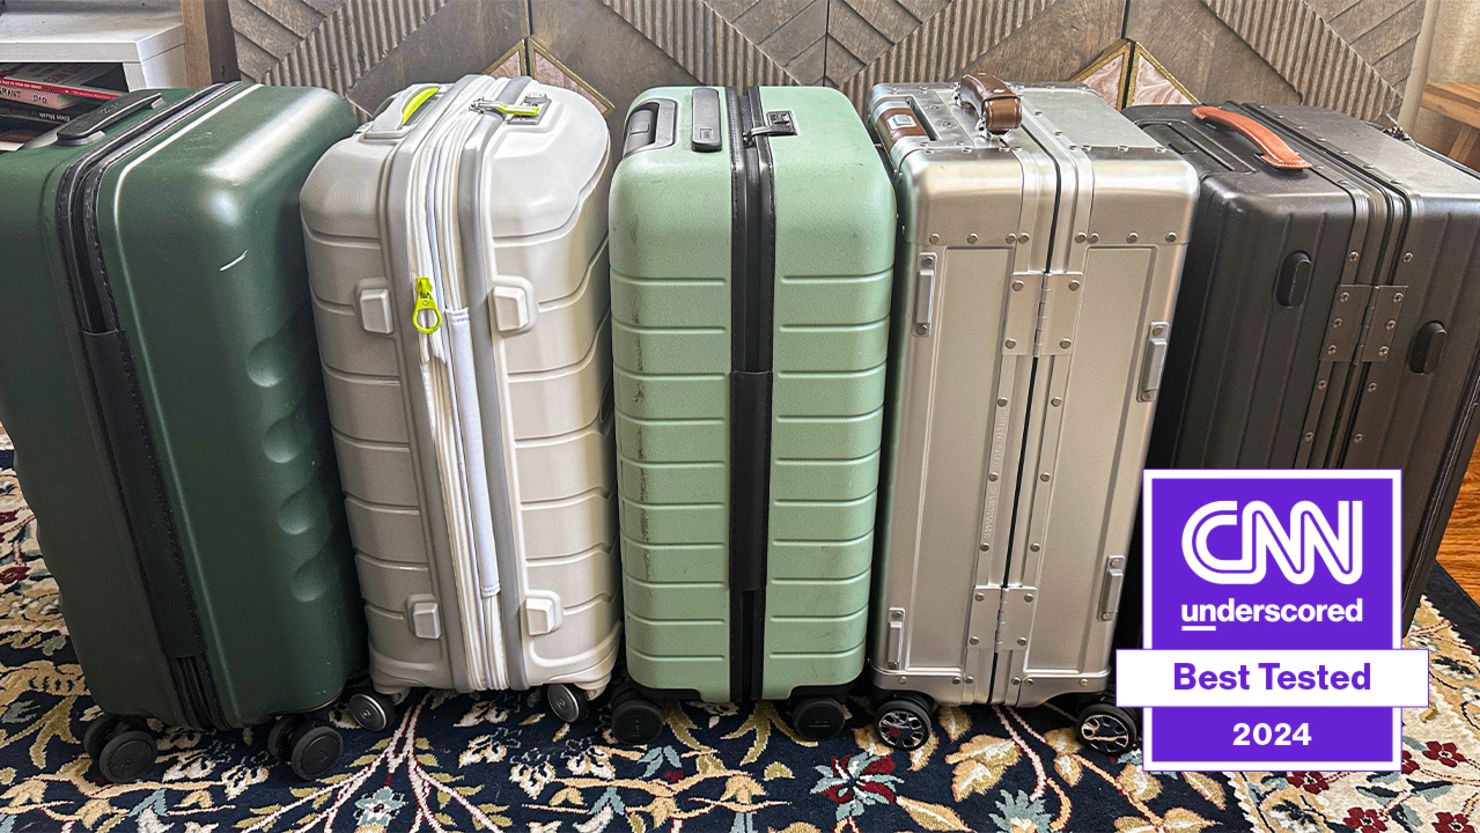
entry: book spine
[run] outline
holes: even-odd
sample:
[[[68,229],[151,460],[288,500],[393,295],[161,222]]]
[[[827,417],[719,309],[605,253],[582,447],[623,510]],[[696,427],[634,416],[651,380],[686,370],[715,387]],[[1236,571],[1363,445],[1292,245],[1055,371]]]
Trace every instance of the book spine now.
[[[53,126],[65,124],[73,117],[65,112],[8,103],[0,99],[0,119],[18,120],[33,123]]]
[[[26,80],[5,76],[0,76],[0,86],[55,94],[60,95],[103,100],[109,100],[118,97],[119,93],[109,92],[100,90]]]
[[[10,87],[5,84],[4,79],[0,79],[0,102],[11,101],[29,105],[42,107],[53,110],[64,110],[76,105],[80,100],[75,97],[38,90]]]

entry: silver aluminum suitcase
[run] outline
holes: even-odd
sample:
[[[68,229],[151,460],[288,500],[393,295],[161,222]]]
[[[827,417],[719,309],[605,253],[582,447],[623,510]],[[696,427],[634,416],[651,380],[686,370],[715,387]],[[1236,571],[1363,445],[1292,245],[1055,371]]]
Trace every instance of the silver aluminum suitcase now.
[[[902,224],[891,343],[890,414],[870,663],[880,698],[874,717],[882,740],[899,748],[916,748],[929,738],[932,704],[996,703],[1030,707],[1064,694],[1095,694],[1106,687],[1114,622],[1139,496],[1140,479],[1197,185],[1193,170],[1079,84],[1010,85],[978,74],[955,84],[879,85],[871,91],[868,120],[895,169]],[[1090,702],[1085,720],[1113,706]]]
[[[351,705],[356,717],[374,725],[389,716],[392,698],[415,686],[469,690],[545,687],[548,701],[560,718],[577,720],[609,681],[618,651],[620,619],[615,534],[607,249],[608,133],[597,110],[577,94],[529,80],[468,76],[450,86],[419,84],[397,93],[357,135],[334,146],[315,168],[303,191],[302,207],[327,396],[368,622],[371,679],[381,696],[361,696]]]

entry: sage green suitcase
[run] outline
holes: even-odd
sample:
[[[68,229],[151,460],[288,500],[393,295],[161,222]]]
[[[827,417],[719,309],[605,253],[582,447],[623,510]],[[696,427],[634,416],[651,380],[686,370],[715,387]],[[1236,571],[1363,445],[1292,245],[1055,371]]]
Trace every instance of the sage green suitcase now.
[[[613,697],[613,728],[624,741],[648,741],[662,728],[655,699],[679,697],[713,701],[794,698],[791,721],[802,734],[820,738],[843,726],[842,695],[863,668],[879,464],[896,214],[889,175],[849,101],[834,89],[760,87],[743,96],[730,89],[703,87],[650,89],[632,105],[624,132],[624,157],[614,175],[610,209],[613,342],[628,671],[633,684]]]
[[[8,319],[0,334],[0,419],[16,444],[20,480],[36,517],[47,565],[60,586],[63,614],[90,692],[107,715],[91,723],[83,742],[108,781],[134,781],[153,766],[155,745],[141,718],[192,728],[238,728],[331,705],[363,662],[362,626],[320,376],[298,209],[298,192],[318,156],[355,126],[349,105],[327,91],[231,84],[194,91],[139,92],[117,99],[68,124],[46,146],[0,155],[0,300]],[[341,741],[331,726],[297,718],[278,722],[268,742],[303,777],[321,776],[337,760]]]

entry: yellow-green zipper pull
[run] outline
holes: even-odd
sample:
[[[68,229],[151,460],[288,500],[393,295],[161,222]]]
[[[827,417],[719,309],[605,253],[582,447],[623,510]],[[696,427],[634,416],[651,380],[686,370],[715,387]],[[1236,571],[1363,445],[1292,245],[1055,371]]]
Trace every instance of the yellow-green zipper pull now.
[[[414,283],[416,298],[413,310],[412,321],[414,327],[421,333],[429,335],[436,332],[441,326],[442,318],[433,293],[432,283],[428,277],[418,277]]]

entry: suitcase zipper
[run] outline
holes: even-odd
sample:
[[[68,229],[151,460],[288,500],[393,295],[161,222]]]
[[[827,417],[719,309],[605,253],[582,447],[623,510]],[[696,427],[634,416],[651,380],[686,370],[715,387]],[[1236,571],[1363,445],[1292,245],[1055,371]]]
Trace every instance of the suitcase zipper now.
[[[57,192],[57,224],[100,422],[137,561],[151,607],[160,651],[166,658],[183,717],[193,727],[231,728],[213,679],[198,608],[190,583],[177,525],[139,387],[137,364],[125,331],[119,329],[117,310],[102,250],[96,211],[103,173],[138,146],[242,87],[229,83],[205,88],[148,116],[134,126],[102,140],[64,171]]]
[[[427,403],[433,448],[441,485],[470,685],[475,690],[508,688],[507,664],[504,651],[488,482],[482,450],[482,425],[473,372],[471,341],[462,341],[467,335],[467,305],[460,275],[457,172],[462,144],[471,136],[481,116],[472,108],[458,113],[438,128],[442,135],[418,152],[411,193],[426,195],[424,201],[415,201],[411,211],[411,230],[422,229],[412,250],[411,272],[415,277],[413,322],[419,333],[419,362]]]

